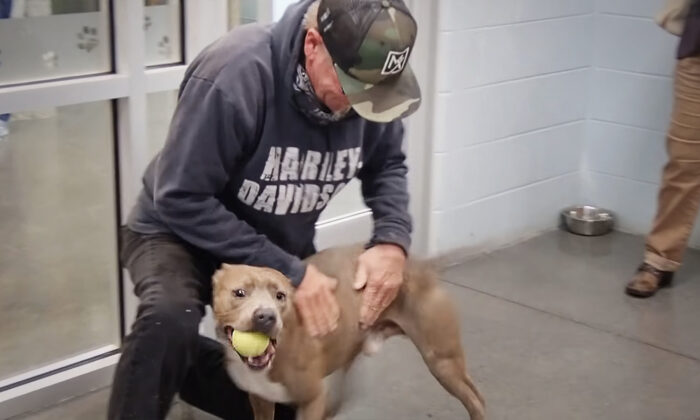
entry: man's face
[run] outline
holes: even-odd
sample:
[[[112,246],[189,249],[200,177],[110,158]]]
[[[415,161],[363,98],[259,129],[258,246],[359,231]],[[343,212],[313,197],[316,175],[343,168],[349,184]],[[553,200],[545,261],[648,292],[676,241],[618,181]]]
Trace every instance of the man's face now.
[[[304,52],[306,59],[305,65],[310,80],[318,98],[325,105],[336,115],[343,115],[350,110],[350,104],[342,89],[339,81],[331,58],[324,44],[320,34],[316,29],[311,29],[307,31],[304,44]]]

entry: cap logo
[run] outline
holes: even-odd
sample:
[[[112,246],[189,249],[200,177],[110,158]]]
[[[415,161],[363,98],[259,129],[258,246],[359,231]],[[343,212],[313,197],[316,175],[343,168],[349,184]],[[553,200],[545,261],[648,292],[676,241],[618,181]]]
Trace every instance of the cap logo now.
[[[408,46],[405,50],[401,51],[390,51],[381,72],[382,75],[391,75],[401,73],[404,69],[407,63],[410,49]]]

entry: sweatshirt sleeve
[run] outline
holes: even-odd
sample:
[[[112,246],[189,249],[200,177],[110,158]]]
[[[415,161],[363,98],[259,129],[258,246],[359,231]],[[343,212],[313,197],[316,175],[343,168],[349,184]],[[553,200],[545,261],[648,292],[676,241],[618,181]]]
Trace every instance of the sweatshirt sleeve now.
[[[382,243],[397,244],[408,254],[411,241],[412,222],[408,211],[409,197],[407,189],[407,168],[405,164],[405,156],[402,150],[402,146],[404,131],[402,121],[396,121],[385,126],[377,138],[365,139],[376,144],[371,152],[364,159],[363,167],[358,176],[362,183],[362,191],[365,203],[373,211],[374,225],[373,235],[367,247]]]
[[[264,113],[264,93],[259,82],[254,81],[253,71],[243,75],[231,95],[235,95],[236,101],[232,101],[227,95],[231,87],[224,90],[218,87],[214,81],[193,76],[188,79],[181,89],[180,98],[170,128],[166,143],[156,164],[154,192],[155,207],[162,219],[175,234],[193,245],[210,253],[223,262],[275,268],[290,278],[296,287],[302,280],[305,272],[305,266],[301,260],[283,250],[227,209],[217,197],[223,193],[236,164],[243,158],[246,145],[255,141],[258,124]]]

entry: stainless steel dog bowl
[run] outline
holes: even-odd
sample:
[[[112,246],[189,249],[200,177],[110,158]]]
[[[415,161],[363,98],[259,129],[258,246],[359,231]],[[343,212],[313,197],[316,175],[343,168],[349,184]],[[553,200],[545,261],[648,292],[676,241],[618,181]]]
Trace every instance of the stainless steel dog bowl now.
[[[614,215],[610,211],[592,206],[583,205],[585,206],[574,206],[564,209],[561,214],[563,225],[571,232],[575,234],[587,236],[597,236],[606,234],[612,230],[614,223]]]

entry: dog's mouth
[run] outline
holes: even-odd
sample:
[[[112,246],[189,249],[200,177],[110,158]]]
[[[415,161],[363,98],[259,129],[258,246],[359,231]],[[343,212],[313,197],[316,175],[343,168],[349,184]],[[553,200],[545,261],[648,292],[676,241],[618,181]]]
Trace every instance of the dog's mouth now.
[[[246,357],[236,352],[243,362],[252,370],[262,370],[268,367],[271,363],[275,355],[277,340],[272,338],[271,338],[269,343],[263,354],[253,357]],[[235,331],[233,327],[225,326],[224,331],[230,343],[232,338],[233,332]],[[232,346],[233,350],[236,351],[234,347]]]

